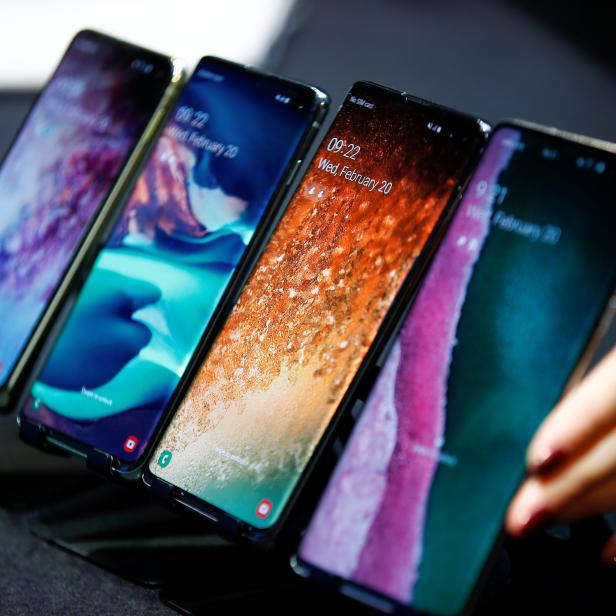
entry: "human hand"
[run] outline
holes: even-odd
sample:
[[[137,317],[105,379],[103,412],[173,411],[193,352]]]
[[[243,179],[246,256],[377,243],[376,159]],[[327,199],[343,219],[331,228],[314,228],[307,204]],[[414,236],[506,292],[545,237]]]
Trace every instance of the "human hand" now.
[[[616,346],[581,382],[564,397],[542,424],[532,441],[527,452],[527,463],[529,474],[511,503],[506,518],[505,527],[512,536],[520,537],[550,523],[563,523],[594,515],[616,510]],[[616,563],[616,534],[604,546],[602,557],[606,563]]]

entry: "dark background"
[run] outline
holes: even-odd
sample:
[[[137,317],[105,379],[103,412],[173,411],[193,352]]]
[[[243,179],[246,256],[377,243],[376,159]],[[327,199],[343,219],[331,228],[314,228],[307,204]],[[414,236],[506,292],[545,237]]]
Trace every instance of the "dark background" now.
[[[319,84],[329,92],[335,104],[339,104],[350,83],[360,79],[373,80],[482,117],[491,123],[509,117],[518,117],[616,141],[616,82],[614,78],[616,44],[610,24],[616,12],[599,2],[535,2],[495,0],[306,0],[299,2],[291,18],[289,31],[270,54],[269,65],[280,72]]]
[[[613,33],[615,11],[608,3],[591,0],[570,2],[517,0],[298,0],[285,29],[264,62],[265,68],[318,84],[331,94],[334,111],[352,82],[361,78],[376,81],[494,121],[507,117],[518,117],[616,142],[616,38]],[[0,603],[1,614],[46,613],[148,614],[169,613],[152,590],[140,588],[59,550],[32,536],[27,526],[82,490],[102,490],[97,481],[85,474],[81,461],[43,455],[17,442],[14,416],[0,420],[0,503],[6,511],[0,510]],[[480,614],[505,614],[532,607],[550,612],[612,614],[612,609],[601,610],[601,598],[611,587],[596,567],[597,551],[606,529],[593,525],[581,529],[561,529],[559,533],[535,539],[530,545],[511,544],[499,559],[480,608]],[[203,575],[192,592],[202,610],[213,593],[219,598],[206,606],[209,614],[235,609],[308,610],[330,602],[330,607],[365,612],[362,608],[344,603],[305,585],[291,591],[274,586],[266,592],[246,592],[250,577],[260,589],[273,583],[265,565],[254,564],[242,557],[248,568],[229,562],[217,572],[230,578],[228,588],[202,564]],[[5,150],[34,97],[34,91],[0,91],[0,153]],[[131,498],[122,491],[113,494],[115,510],[109,514],[110,525],[127,516],[121,502]],[[159,546],[148,558],[169,565],[167,553],[160,548],[161,536],[154,536]],[[616,343],[616,326],[612,328],[602,346],[601,353]],[[187,595],[185,589],[162,592],[168,598]],[[136,509],[138,522],[152,509]],[[139,550],[125,537],[131,555]],[[75,523],[67,520],[63,530]]]

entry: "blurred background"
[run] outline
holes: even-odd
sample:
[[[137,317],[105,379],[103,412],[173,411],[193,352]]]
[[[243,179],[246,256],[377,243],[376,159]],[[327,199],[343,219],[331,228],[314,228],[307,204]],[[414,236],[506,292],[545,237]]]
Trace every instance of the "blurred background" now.
[[[255,3],[248,0],[36,0],[3,0],[0,34],[0,152],[5,147],[36,90],[43,84],[75,31],[88,26],[178,56],[191,67],[201,55],[212,54],[254,64],[313,82],[328,90],[337,104],[354,79],[371,79],[481,116],[492,122],[504,117],[521,117],[616,141],[616,79],[616,39],[612,31],[616,9],[612,4],[595,0],[560,2],[556,0],[372,0],[264,0]]]
[[[201,55],[212,54],[251,64],[317,84],[332,95],[334,111],[352,82],[359,79],[373,80],[479,116],[493,123],[504,117],[520,117],[616,142],[616,37],[612,34],[616,10],[612,4],[595,0],[562,2],[555,0],[324,0],[104,0],[2,0],[0,31],[0,156],[4,153],[34,97],[58,61],[73,34],[84,27],[94,28],[179,57],[191,68]],[[79,485],[95,485],[79,461],[45,456],[18,444],[13,416],[0,420],[0,504],[14,513],[0,512],[0,543],[4,546],[0,566],[0,613],[29,613],[44,603],[48,613],[68,613],[77,608],[82,613],[167,613],[156,595],[125,583],[43,544],[30,536],[23,521],[42,503],[57,503]],[[548,598],[550,579],[532,576],[508,596],[511,609],[540,586]],[[612,327],[598,355],[616,343],[616,327]],[[116,598],[116,607],[109,612],[101,607],[110,595]],[[561,603],[573,605],[578,596],[573,589]],[[554,551],[564,567],[572,553]],[[576,585],[583,599],[586,590],[579,571]],[[553,593],[561,592],[564,580],[555,578]],[[557,560],[553,557],[536,561],[549,567]],[[484,608],[482,613],[505,613]],[[545,604],[554,607],[553,596]],[[114,525],[120,514],[113,512]]]

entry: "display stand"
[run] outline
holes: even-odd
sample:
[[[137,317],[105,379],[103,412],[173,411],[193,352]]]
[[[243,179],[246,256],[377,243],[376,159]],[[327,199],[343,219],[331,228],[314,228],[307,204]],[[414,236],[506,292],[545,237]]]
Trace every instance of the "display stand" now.
[[[55,459],[46,455],[33,467],[36,451],[24,447],[14,450],[13,468],[3,470],[0,505],[24,518],[33,533],[49,543],[142,586],[158,589],[162,601],[180,612],[198,615],[218,609],[287,610],[312,616],[324,607],[354,614],[374,613],[367,608],[299,578],[290,569],[288,556],[293,550],[293,538],[305,524],[311,507],[321,490],[335,460],[336,455],[325,455],[296,508],[300,513],[293,519],[278,551],[265,552],[248,546],[238,546],[218,537],[200,520],[168,511],[144,491],[131,486],[116,485],[86,471],[82,461]],[[599,562],[599,552],[612,530],[599,518],[560,531],[544,532],[522,542],[507,542],[497,557],[474,613],[478,616],[519,614],[531,605],[548,613],[577,611],[599,615],[612,613],[606,608],[616,586],[616,571],[609,571]]]
[[[213,534],[203,525],[188,519],[182,519],[155,503],[142,491],[108,483],[104,483],[89,490],[83,491],[55,505],[40,510],[30,517],[30,529],[37,536],[139,585],[152,587],[161,586],[164,582],[177,575],[182,575],[182,562],[194,562],[196,556],[204,551],[214,553],[234,547]]]
[[[113,484],[84,471],[71,471],[44,477],[35,473],[27,477],[20,470],[12,476],[4,474],[0,504],[24,517],[33,533],[46,541],[140,585],[158,589],[162,601],[182,613],[199,615],[216,609],[287,610],[312,616],[324,607],[354,614],[373,614],[369,609],[299,578],[291,570],[288,564],[288,544],[277,551],[266,552],[247,546],[239,546],[221,539],[200,521],[168,511],[150,498],[144,491]],[[519,614],[530,606],[547,613],[576,611],[599,615],[612,613],[608,608],[616,582],[616,572],[601,566],[598,554],[611,532],[605,521],[599,518],[573,526],[569,535],[565,532],[540,533],[524,542],[507,542],[497,559],[473,614],[480,616]]]
[[[285,536],[278,552],[265,552],[246,546],[239,546],[221,539],[199,520],[171,512],[152,500],[145,491],[111,483],[86,471],[82,460],[54,458],[46,454],[36,461],[36,451],[22,445],[23,449],[14,449],[9,468],[3,469],[0,505],[24,518],[33,533],[45,541],[139,585],[157,589],[162,602],[183,613],[199,615],[222,609],[291,611],[312,616],[324,607],[354,614],[368,614],[372,611],[348,599],[300,579],[290,569],[287,556],[293,551],[291,539]],[[516,615],[532,606],[547,613],[575,611],[600,615],[609,614],[616,573],[601,566],[598,554],[612,531],[601,518],[573,526],[570,533],[565,529],[539,534],[523,542],[508,541],[499,553],[474,612],[475,616]],[[326,455],[297,508],[307,512],[319,493],[335,459]],[[307,513],[291,523],[290,537],[306,523]],[[14,446],[12,437],[7,443]]]
[[[207,526],[186,516],[179,516],[155,503],[145,493],[109,483],[102,483],[91,487],[50,506],[44,507],[28,516],[31,531],[42,539],[134,583],[159,590],[161,600],[178,611],[189,614],[199,614],[216,607],[280,609],[286,607],[297,613],[313,613],[324,602],[358,614],[369,612],[345,598],[322,591],[296,576],[290,569],[286,554],[275,551],[263,551],[247,546],[233,544],[213,534]]]

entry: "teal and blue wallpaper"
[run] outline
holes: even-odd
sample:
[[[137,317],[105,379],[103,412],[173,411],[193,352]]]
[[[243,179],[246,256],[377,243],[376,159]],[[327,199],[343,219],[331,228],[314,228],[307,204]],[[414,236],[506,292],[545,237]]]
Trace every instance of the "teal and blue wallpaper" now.
[[[223,62],[205,58],[197,68],[169,120],[106,246],[102,249],[76,305],[34,387],[24,410],[28,416],[69,436],[129,461],[141,456],[212,315],[271,200],[313,113],[304,92],[285,91],[283,83]]]

